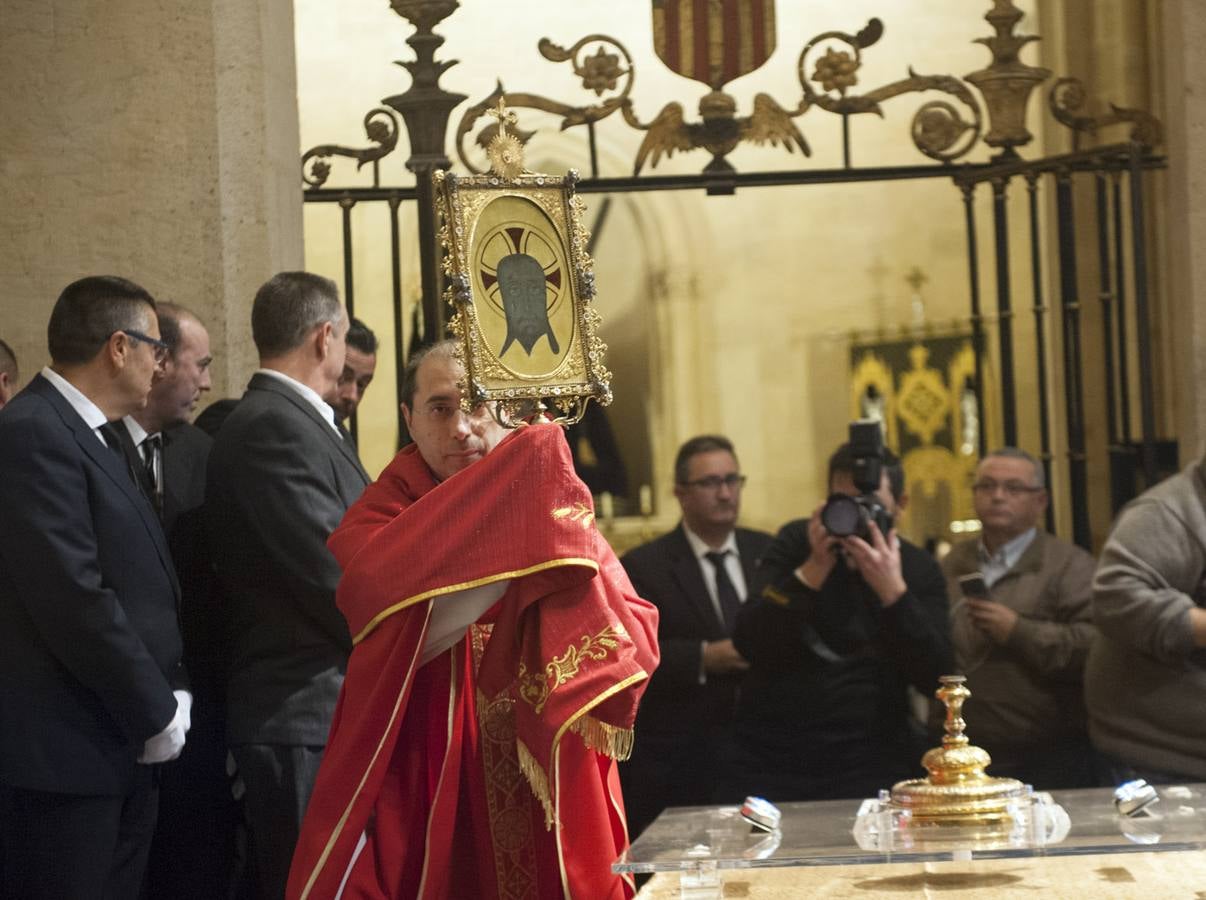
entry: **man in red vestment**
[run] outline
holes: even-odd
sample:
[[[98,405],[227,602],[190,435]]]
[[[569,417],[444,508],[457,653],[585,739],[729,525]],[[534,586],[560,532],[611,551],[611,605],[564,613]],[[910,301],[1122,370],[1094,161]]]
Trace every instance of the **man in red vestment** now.
[[[449,341],[411,360],[403,385],[403,412],[414,443],[403,450],[351,509],[328,543],[344,571],[336,599],[354,637],[354,647],[322,766],[293,861],[287,897],[318,898],[620,898],[632,896],[632,884],[609,870],[628,840],[615,761],[627,757],[638,700],[658,659],[655,607],[636,596],[621,566],[595,528],[590,493],[574,473],[568,447],[560,428],[527,424],[507,433],[484,408],[464,414],[458,384],[465,374]]]

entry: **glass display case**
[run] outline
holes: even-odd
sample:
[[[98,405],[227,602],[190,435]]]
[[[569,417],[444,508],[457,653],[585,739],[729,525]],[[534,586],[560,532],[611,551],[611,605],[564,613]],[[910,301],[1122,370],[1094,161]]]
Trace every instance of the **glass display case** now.
[[[778,828],[767,832],[751,825],[736,806],[667,809],[613,865],[613,871],[637,873],[680,872],[683,898],[720,897],[725,870],[774,867],[879,864],[893,862],[957,860],[1206,849],[1206,784],[1156,787],[1160,799],[1135,816],[1122,816],[1115,807],[1112,788],[1029,793],[1011,808],[1009,820],[996,828],[915,826],[905,812],[888,806],[886,792],[876,799],[779,804],[782,815]]]

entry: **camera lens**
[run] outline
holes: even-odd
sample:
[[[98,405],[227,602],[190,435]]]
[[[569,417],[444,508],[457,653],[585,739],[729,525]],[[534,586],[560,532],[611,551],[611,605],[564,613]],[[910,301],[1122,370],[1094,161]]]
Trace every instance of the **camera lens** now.
[[[860,530],[863,514],[859,505],[854,498],[840,494],[832,495],[823,508],[821,514],[822,523],[830,534],[839,537],[845,537],[855,534]]]

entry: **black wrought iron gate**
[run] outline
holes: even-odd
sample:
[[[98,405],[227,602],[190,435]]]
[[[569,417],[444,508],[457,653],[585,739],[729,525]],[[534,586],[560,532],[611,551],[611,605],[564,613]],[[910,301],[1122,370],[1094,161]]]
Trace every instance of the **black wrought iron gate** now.
[[[1016,446],[1019,436],[1018,366],[1014,337],[1021,316],[1033,317],[1040,453],[1049,481],[1055,462],[1055,428],[1062,422],[1072,538],[1086,548],[1091,543],[1086,415],[1090,407],[1105,410],[1111,513],[1176,464],[1176,445],[1157,436],[1149,268],[1148,182],[1165,161],[1152,151],[1161,143],[1159,122],[1144,112],[1113,107],[1105,116],[1086,116],[1084,87],[1071,78],[1058,79],[1047,96],[1050,113],[1074,133],[1074,152],[1036,160],[1024,160],[1015,149],[1031,141],[1024,122],[1027,97],[1051,73],[1018,62],[1018,49],[1033,38],[1013,34],[1021,14],[1008,0],[998,0],[986,17],[997,34],[983,41],[994,56],[990,67],[966,77],[915,75],[858,95],[850,91],[862,52],[880,40],[884,26],[874,18],[858,33],[825,32],[806,44],[798,60],[802,98],[789,109],[760,94],[751,117],[739,118],[722,84],[744,72],[735,50],[711,67],[699,123],[684,122],[680,105],[671,102],[649,123],[639,121],[629,100],[636,66],[618,40],[593,34],[566,49],[542,40],[539,51],[552,62],[567,62],[600,102],[577,107],[532,93],[497,90],[463,112],[454,140],[462,165],[477,171],[464,146],[480,116],[498,104],[561,116],[561,128],[584,128],[590,175],[577,186],[581,194],[703,189],[712,196],[771,186],[950,179],[963,198],[967,233],[969,318],[976,359],[975,392],[984,409],[984,363],[993,353],[999,372],[1000,443]],[[399,389],[406,350],[441,337],[445,319],[431,181],[434,172],[451,166],[445,142],[449,115],[464,98],[438,86],[446,64],[434,58],[443,40],[432,29],[458,5],[395,0],[392,7],[414,24],[411,88],[364,116],[370,147],[354,148],[330,144],[314,147],[302,157],[305,203],[336,203],[342,212],[343,290],[349,311],[355,311],[353,208],[382,203],[389,208],[393,330]],[[848,120],[901,95],[925,92],[942,95],[920,106],[912,122],[913,144],[933,163],[882,167],[855,167]],[[737,172],[725,157],[743,141],[767,142],[810,152],[794,120],[813,109],[840,116],[844,165],[840,168]],[[617,113],[629,126],[646,132],[631,177],[600,177],[595,139],[597,123]],[[401,220],[404,212],[418,221],[422,324],[403,322]],[[414,186],[381,186],[378,165],[397,146],[401,116],[409,134]],[[713,157],[699,175],[640,174],[662,154],[706,149]],[[1093,298],[1101,307],[1101,372],[1086,369],[1082,312]],[[333,156],[373,167],[372,187],[343,188],[328,186]],[[1026,192],[1029,241],[1025,248],[1010,246],[1009,192]],[[996,304],[981,296],[980,229],[991,230]],[[1080,139],[1119,124],[1132,126],[1125,142],[1079,150]],[[657,50],[666,65],[681,65],[664,20]],[[1013,283],[1010,262],[1018,252],[1029,256],[1030,284]],[[997,152],[987,163],[958,162],[982,142]],[[1047,367],[1047,346],[1055,339],[1062,347],[1062,363],[1054,373]],[[978,221],[976,199],[991,194],[991,222]],[[1086,386],[1102,385],[1104,402],[1086,404]],[[1077,201],[1087,196],[1093,213],[1085,223]],[[1050,389],[1056,376],[1063,380],[1062,403]],[[980,454],[988,451],[988,429],[979,429]],[[1048,275],[1058,274],[1058,292],[1049,297]],[[988,127],[975,95],[968,84],[981,91]],[[1085,235],[1092,235],[1095,253],[1085,254]],[[749,22],[725,22],[739,32]]]

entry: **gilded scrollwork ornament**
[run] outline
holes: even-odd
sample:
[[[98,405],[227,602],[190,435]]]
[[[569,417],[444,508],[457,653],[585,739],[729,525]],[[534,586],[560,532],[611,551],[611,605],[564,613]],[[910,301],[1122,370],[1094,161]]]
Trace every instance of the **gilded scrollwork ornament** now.
[[[995,34],[978,39],[992,54],[990,65],[963,78],[906,68],[906,77],[878,86],[867,86],[863,56],[884,38],[885,23],[874,17],[855,33],[829,29],[806,42],[796,62],[802,94],[785,103],[765,92],[755,94],[749,114],[741,116],[737,101],[724,89],[729,81],[759,70],[777,46],[774,0],[744,0],[731,11],[726,4],[704,4],[703,13],[693,0],[659,0],[652,6],[653,45],[660,63],[705,87],[693,119],[682,102],[672,99],[646,120],[634,99],[636,67],[628,47],[612,36],[593,32],[567,45],[542,37],[537,50],[548,62],[568,64],[590,102],[575,105],[534,92],[504,90],[501,80],[489,95],[463,111],[453,138],[460,161],[471,174],[483,174],[501,165],[507,178],[523,174],[514,163],[536,133],[511,120],[504,132],[499,123],[479,123],[502,102],[508,109],[555,115],[559,130],[589,127],[594,163],[594,125],[616,115],[643,135],[633,161],[634,176],[674,155],[703,149],[712,155],[703,172],[714,177],[717,191],[733,183],[732,152],[742,144],[769,145],[811,156],[811,147],[802,129],[802,118],[817,109],[844,118],[871,113],[883,117],[883,103],[906,94],[931,94],[914,113],[909,132],[917,151],[944,164],[964,158],[982,142],[1009,159],[1033,139],[1025,118],[1029,97],[1052,73],[1021,61],[1020,52],[1039,37],[1015,33],[1024,15],[1011,0],[995,0],[985,17]],[[433,53],[444,40],[431,27],[458,7],[455,0],[392,0],[392,6],[417,26],[410,39],[418,59],[403,64],[416,80],[409,93],[383,102],[402,113],[411,132],[411,116],[427,99],[450,112],[462,96],[432,91],[436,79],[453,62],[436,62]],[[1049,94],[1049,108],[1056,118],[1075,132],[1074,142],[1111,124],[1132,123],[1131,141],[1147,149],[1161,143],[1160,123],[1147,112],[1111,105],[1105,114],[1089,115],[1083,85],[1073,79],[1059,79]],[[388,109],[374,109],[364,120],[372,147],[354,148],[330,144],[312,148],[303,156],[303,176],[309,188],[323,188],[330,174],[332,155],[357,159],[359,168],[386,156],[397,145],[398,121]],[[445,138],[434,126],[421,128],[425,160]],[[843,157],[850,168],[850,135],[843,122]]]
[[[948,75],[922,75],[909,68],[907,78],[858,94],[850,92],[858,85],[863,51],[875,45],[884,34],[883,22],[874,17],[856,34],[837,31],[824,32],[807,42],[797,63],[798,76],[804,95],[800,105],[801,111],[817,107],[827,112],[844,116],[871,113],[883,117],[882,102],[905,94],[935,91],[947,94],[962,103],[971,119],[965,119],[959,107],[947,100],[933,100],[923,105],[913,117],[911,133],[915,146],[925,155],[940,161],[951,161],[965,155],[973,148],[981,129],[981,112],[973,94],[959,79]]]
[[[619,41],[606,35],[592,34],[578,40],[567,49],[545,37],[539,41],[538,50],[544,58],[554,62],[570,62],[583,87],[601,97],[606,93],[616,93],[595,104],[574,106],[532,93],[506,91],[500,80],[492,93],[463,112],[454,137],[460,162],[471,172],[480,173],[485,170],[472,161],[466,151],[465,141],[477,121],[502,102],[510,109],[526,108],[561,116],[560,130],[599,121],[611,115],[626,103],[632,88],[635,71],[630,53]],[[489,125],[478,135],[477,143],[484,146],[493,135],[496,125]],[[512,127],[521,143],[526,144],[534,132],[521,132],[516,125]]]
[[[365,115],[363,122],[366,135],[376,146],[363,148],[354,148],[331,144],[318,145],[307,151],[302,158],[303,181],[310,189],[324,186],[331,172],[330,158],[335,155],[357,160],[357,171],[367,164],[381,159],[393,151],[396,146],[399,130],[397,119],[389,109],[375,108]]]
[[[1074,146],[1078,146],[1082,134],[1096,136],[1099,130],[1108,126],[1127,123],[1131,123],[1130,140],[1147,149],[1159,146],[1163,141],[1163,129],[1159,120],[1146,111],[1122,107],[1109,103],[1109,113],[1097,116],[1086,115],[1083,111],[1088,106],[1088,95],[1083,82],[1076,78],[1064,77],[1054,82],[1048,97],[1048,104],[1054,118],[1073,131]]]

